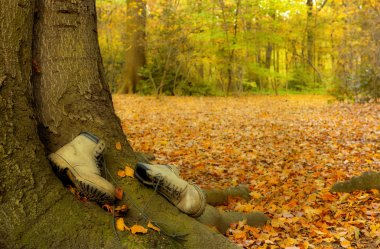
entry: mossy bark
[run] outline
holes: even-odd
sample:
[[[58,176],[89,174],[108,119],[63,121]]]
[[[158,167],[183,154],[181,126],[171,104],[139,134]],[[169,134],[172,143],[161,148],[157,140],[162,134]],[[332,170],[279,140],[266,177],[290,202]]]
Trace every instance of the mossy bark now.
[[[104,79],[101,59],[97,42],[96,18],[94,0],[40,0],[35,7],[35,0],[0,0],[0,152],[0,248],[180,248],[237,248],[221,235],[180,212],[163,198],[144,187],[135,179],[119,180],[115,183],[125,190],[125,202],[130,208],[127,222],[145,224],[142,214],[156,222],[167,236],[162,233],[150,232],[146,235],[134,236],[127,232],[119,233],[120,241],[116,238],[113,229],[113,217],[94,204],[82,203],[66,190],[53,173],[46,158],[46,153],[53,151],[69,141],[81,131],[90,131],[105,139],[108,147],[106,154],[106,162],[111,175],[116,176],[117,169],[128,164],[133,166],[137,159],[122,131],[117,117],[115,116],[109,91]],[[115,142],[122,142],[122,151],[115,150]],[[173,240],[174,235],[186,235],[182,241]],[[33,65],[33,88],[31,85],[32,63]]]

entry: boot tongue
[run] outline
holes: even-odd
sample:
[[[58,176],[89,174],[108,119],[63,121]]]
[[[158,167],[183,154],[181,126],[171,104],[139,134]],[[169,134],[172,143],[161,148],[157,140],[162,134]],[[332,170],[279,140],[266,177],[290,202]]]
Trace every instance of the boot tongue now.
[[[81,135],[85,137],[90,140],[96,144],[93,151],[95,158],[98,158],[103,152],[105,148],[105,142],[101,139],[99,138],[95,135],[91,133],[87,132],[82,132],[78,135]]]
[[[105,148],[105,142],[103,140],[99,140],[94,149],[94,156],[97,158],[102,155]]]
[[[105,141],[99,138],[95,135],[91,133],[87,132],[81,132],[80,135],[85,137],[94,143],[93,151],[93,155],[96,162],[97,167],[99,171],[98,175],[102,175],[104,174],[105,164],[103,153],[105,149]]]

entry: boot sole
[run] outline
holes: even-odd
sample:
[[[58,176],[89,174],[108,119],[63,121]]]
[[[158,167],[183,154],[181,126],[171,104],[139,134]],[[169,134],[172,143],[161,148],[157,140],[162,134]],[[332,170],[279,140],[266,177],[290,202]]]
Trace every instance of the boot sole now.
[[[92,177],[94,176],[88,176],[85,178],[74,168],[65,160],[59,155],[55,153],[51,153],[48,157],[52,165],[53,169],[60,178],[65,180],[69,179],[79,192],[90,201],[94,201],[102,205],[107,204],[114,203],[115,199],[114,194],[115,190],[112,184],[100,176]]]

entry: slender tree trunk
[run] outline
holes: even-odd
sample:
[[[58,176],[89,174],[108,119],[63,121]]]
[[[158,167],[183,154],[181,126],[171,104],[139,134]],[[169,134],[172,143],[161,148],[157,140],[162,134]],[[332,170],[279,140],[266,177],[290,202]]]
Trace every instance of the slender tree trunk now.
[[[120,93],[136,93],[138,84],[140,80],[139,71],[146,63],[145,49],[146,41],[145,37],[146,17],[146,0],[136,0],[132,1],[127,1],[128,9],[127,13],[128,23],[127,27],[128,31],[128,37],[127,42],[130,47],[126,54],[125,61],[124,72],[125,70],[125,82],[121,86],[118,91]]]
[[[265,57],[265,67],[268,69],[272,68],[271,67],[271,61],[273,48],[273,44],[269,42],[267,45]]]
[[[306,44],[307,50],[307,61],[308,61],[307,65],[308,71],[313,73],[314,74],[313,66],[311,65],[314,65],[314,54],[315,50],[314,48],[315,44],[314,37],[314,21],[315,15],[314,17],[313,11],[314,5],[313,0],[307,0],[306,4],[307,6],[307,42],[306,40],[307,46]]]
[[[109,91],[105,83],[101,59],[97,42],[96,17],[94,0],[73,1],[69,0],[40,0],[35,8],[33,0],[16,1],[12,0],[0,0],[0,128],[1,132],[0,149],[0,223],[0,248],[177,248],[183,246],[187,248],[235,248],[236,246],[219,234],[213,233],[210,229],[180,212],[163,198],[157,195],[152,198],[153,191],[144,187],[135,179],[116,180],[115,184],[123,188],[125,192],[124,202],[130,209],[126,220],[130,224],[144,224],[150,219],[160,226],[163,233],[150,232],[143,236],[132,236],[129,232],[119,233],[120,241],[116,239],[113,227],[113,217],[94,204],[79,202],[60,182],[54,175],[46,159],[44,148],[51,152],[69,141],[81,131],[90,131],[105,139],[108,149],[105,156],[107,167],[111,175],[116,176],[116,171],[127,164],[134,165],[137,159],[123,133],[117,117],[115,116]],[[185,240],[178,244],[173,238],[183,234]],[[30,80],[32,64],[34,69],[33,78],[33,95]],[[117,150],[113,147],[117,141],[122,143],[122,150]],[[35,16],[34,33],[33,37],[33,16]],[[34,50],[32,54],[32,41]]]

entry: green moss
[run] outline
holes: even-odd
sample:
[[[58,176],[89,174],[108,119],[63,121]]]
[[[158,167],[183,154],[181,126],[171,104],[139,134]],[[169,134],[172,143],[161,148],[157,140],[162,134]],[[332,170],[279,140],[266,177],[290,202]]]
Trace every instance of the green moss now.
[[[336,183],[331,189],[330,191],[333,192],[351,192],[359,190],[365,190],[376,189],[380,190],[380,173],[374,172],[366,172],[362,174],[363,175],[353,177],[347,181],[341,182]]]

